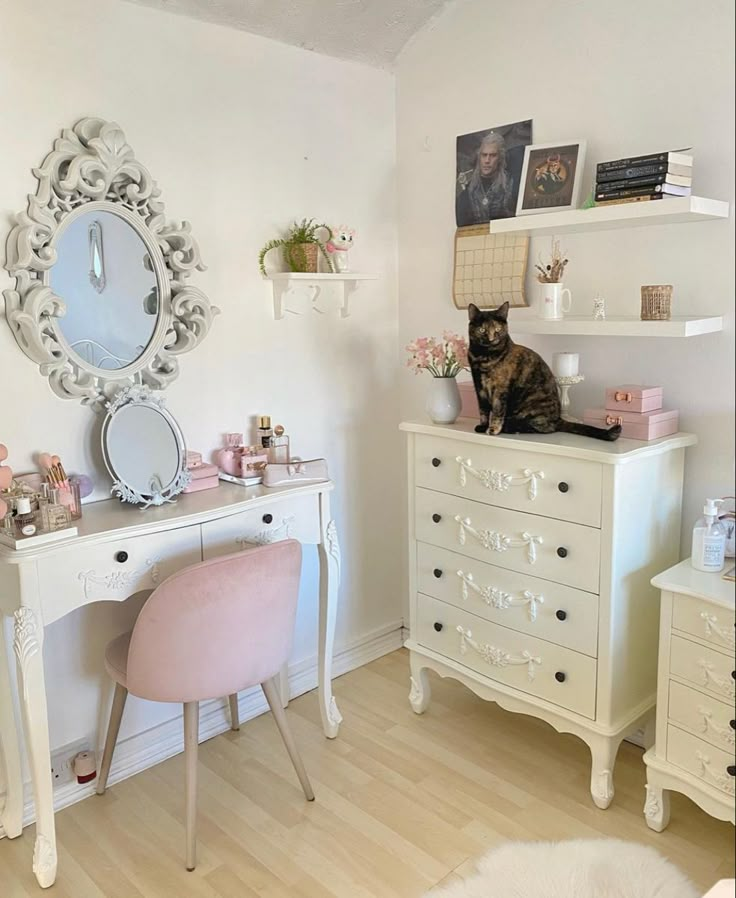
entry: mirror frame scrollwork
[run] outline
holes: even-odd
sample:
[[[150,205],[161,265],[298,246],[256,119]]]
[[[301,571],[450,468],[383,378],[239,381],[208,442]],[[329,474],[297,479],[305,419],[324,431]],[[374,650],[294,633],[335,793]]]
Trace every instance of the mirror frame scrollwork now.
[[[136,158],[119,125],[99,118],[84,118],[71,129],[64,130],[39,168],[32,170],[39,183],[36,194],[28,196],[28,208],[20,213],[8,238],[5,267],[16,280],[15,289],[4,290],[6,318],[21,350],[39,366],[55,394],[65,399],[76,399],[102,410],[119,390],[139,383],[161,391],[179,375],[179,355],[196,347],[206,336],[218,310],[199,289],[186,282],[193,271],[205,271],[189,222],[167,221],[159,188],[149,172]],[[151,252],[160,292],[160,317],[150,343],[137,360],[123,368],[111,370],[92,367],[71,349],[56,324],[66,311],[65,302],[48,287],[48,272],[57,260],[56,237],[67,219],[85,208],[107,208],[126,219],[137,230]]]

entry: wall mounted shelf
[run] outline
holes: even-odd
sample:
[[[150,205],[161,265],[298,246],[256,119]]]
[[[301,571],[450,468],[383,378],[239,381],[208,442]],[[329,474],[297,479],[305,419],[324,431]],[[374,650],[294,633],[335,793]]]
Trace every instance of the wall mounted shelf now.
[[[570,336],[660,337],[679,338],[719,332],[723,330],[723,320],[721,316],[705,317],[674,317],[667,321],[643,321],[637,318],[612,316],[602,320],[595,320],[589,317],[568,316],[558,321],[553,321],[530,317],[524,318],[514,318],[512,310],[509,325],[512,336],[516,334],[536,334]]]
[[[512,218],[490,221],[490,234],[514,233],[521,235],[553,235],[676,223],[684,223],[727,218],[729,214],[729,202],[693,196],[664,198],[657,201],[637,202],[575,210],[525,215]]]
[[[271,284],[275,320],[283,319],[284,313],[303,314],[295,309],[284,309],[284,298],[287,293],[300,291],[307,294],[307,306],[321,315],[325,311],[317,306],[317,301],[322,291],[322,287],[327,283],[338,288],[340,299],[340,315],[344,318],[349,317],[349,298],[362,281],[377,279],[377,275],[351,272],[341,273],[320,272],[316,273],[304,273],[284,272],[270,275],[266,278]]]

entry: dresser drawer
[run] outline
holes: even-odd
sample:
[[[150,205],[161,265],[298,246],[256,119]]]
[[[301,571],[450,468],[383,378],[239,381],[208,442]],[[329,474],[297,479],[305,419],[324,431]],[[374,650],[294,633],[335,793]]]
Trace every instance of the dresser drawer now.
[[[677,682],[670,681],[669,692],[668,718],[670,722],[697,735],[704,740],[727,751],[733,751],[735,740],[736,713],[734,707]]]
[[[457,551],[461,554],[519,572],[527,573],[597,594],[599,581],[600,533],[597,529],[486,505],[466,499],[420,488],[415,492],[416,538],[421,541]]]
[[[698,688],[726,700],[733,700],[736,693],[734,677],[734,658],[673,634],[671,638],[670,655],[670,671],[672,675],[693,684]]]
[[[597,656],[598,596],[555,583],[475,560],[441,547],[418,543],[417,548],[417,585],[419,592],[459,607],[484,619],[594,657]]]
[[[419,486],[506,508],[597,527],[601,521],[601,466],[596,463],[552,455],[486,446],[470,445],[447,439],[420,435],[415,440],[415,484]]]
[[[49,623],[66,613],[71,608],[101,600],[123,600],[141,590],[152,589],[173,573],[202,560],[201,555],[200,528],[195,526],[130,538],[124,538],[43,558],[38,562],[39,592],[50,598],[44,602],[44,623]]]
[[[734,751],[727,752],[715,747],[701,739],[670,725],[667,730],[667,760],[723,793],[733,796],[735,779],[734,775]]]
[[[483,675],[520,691],[540,698],[591,719],[595,718],[596,662],[592,658],[491,623],[446,603],[418,594],[417,599],[417,629],[416,638],[418,643]]]
[[[679,630],[693,635],[719,648],[733,652],[736,642],[734,635],[734,612],[720,606],[694,597],[676,594],[674,597],[672,625],[673,629]]]
[[[253,509],[202,524],[202,543],[203,555],[206,559],[283,539],[293,538],[306,543],[319,543],[319,516],[317,512],[318,496],[311,495],[276,500],[270,505],[265,504]]]

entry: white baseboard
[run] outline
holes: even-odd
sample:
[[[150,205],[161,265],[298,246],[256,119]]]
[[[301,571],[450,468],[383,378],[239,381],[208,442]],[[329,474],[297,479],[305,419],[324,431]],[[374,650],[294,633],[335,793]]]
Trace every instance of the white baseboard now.
[[[183,736],[181,714],[171,720],[121,741],[117,744],[108,782],[111,786],[183,751]],[[354,640],[334,655],[333,675],[337,677],[401,648],[404,641],[403,620],[382,627]],[[230,729],[227,698],[201,702],[199,734],[200,743]],[[315,688],[318,681],[316,656],[289,666],[290,698],[295,698]],[[75,782],[57,787],[54,791],[54,805],[56,812],[95,793],[95,781],[82,785]],[[240,721],[244,722],[266,712],[268,707],[260,687],[256,687],[239,695]],[[24,804],[23,823],[24,827],[36,820],[30,781],[24,785]],[[0,825],[0,839],[5,836],[4,828]],[[5,796],[0,792],[0,807]]]

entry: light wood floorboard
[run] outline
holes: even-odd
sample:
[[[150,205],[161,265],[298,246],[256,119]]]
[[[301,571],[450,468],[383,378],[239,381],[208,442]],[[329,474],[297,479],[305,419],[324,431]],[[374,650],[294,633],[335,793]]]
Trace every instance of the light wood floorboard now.
[[[455,682],[432,678],[433,700],[426,714],[418,718],[408,706],[408,657],[402,650],[336,680],[334,689],[345,719],[339,738],[329,742],[323,738],[315,692],[291,702],[288,716],[316,793],[317,802],[307,804],[271,715],[258,718],[199,746],[198,869],[187,874],[184,864],[184,757],[178,756],[57,814],[59,873],[53,898],[417,898],[437,883],[454,882],[473,871],[473,859],[504,840],[616,837],[651,845],[677,863],[704,891],[719,879],[734,876],[734,827],[714,820],[683,796],[672,795],[672,823],[659,835],[647,829],[642,813],[645,777],[641,750],[624,742],[617,764],[615,801],[608,811],[598,810],[589,799],[589,750],[575,736],[558,734],[542,722],[486,704]],[[26,898],[41,895],[31,871],[34,827],[29,827],[18,840],[0,840],[0,897]]]

